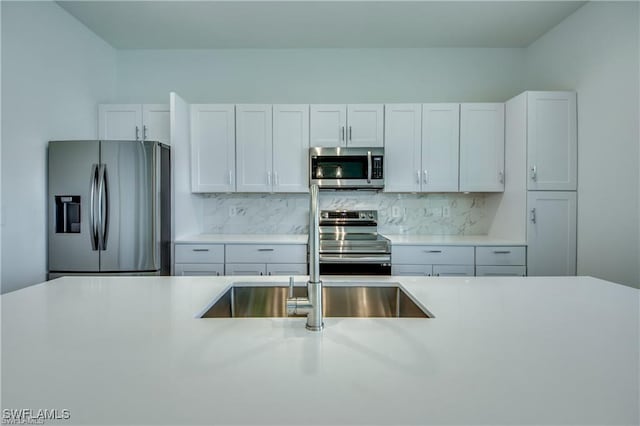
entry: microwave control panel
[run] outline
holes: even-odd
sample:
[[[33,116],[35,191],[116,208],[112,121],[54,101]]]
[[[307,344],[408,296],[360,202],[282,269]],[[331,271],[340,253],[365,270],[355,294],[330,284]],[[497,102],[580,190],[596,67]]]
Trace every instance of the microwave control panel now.
[[[383,157],[381,156],[374,156],[372,159],[372,178],[375,179],[382,179],[383,177]]]

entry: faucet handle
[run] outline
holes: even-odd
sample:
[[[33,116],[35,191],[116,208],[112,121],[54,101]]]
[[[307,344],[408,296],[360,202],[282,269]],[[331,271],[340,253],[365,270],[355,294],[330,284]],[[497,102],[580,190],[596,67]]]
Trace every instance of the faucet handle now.
[[[288,298],[293,298],[294,290],[294,280],[293,276],[290,276],[289,279],[289,285],[288,294]]]

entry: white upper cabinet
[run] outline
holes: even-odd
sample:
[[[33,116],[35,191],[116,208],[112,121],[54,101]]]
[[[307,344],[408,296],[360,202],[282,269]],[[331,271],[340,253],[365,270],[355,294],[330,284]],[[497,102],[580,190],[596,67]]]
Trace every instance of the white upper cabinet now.
[[[99,115],[98,126],[99,139],[106,140],[142,140],[142,105],[138,104],[102,104],[98,106]]]
[[[347,132],[346,136],[347,142],[347,146],[354,147],[383,147],[383,124],[384,116],[382,104],[350,104],[347,108]]]
[[[310,105],[310,147],[342,147],[346,146],[361,147],[383,147],[383,132],[384,108],[382,104],[355,104],[351,105]]]
[[[422,109],[422,165],[421,176],[423,192],[458,192],[459,138],[459,103],[451,104],[423,104]]]
[[[421,120],[422,106],[418,104],[386,104],[385,109],[385,153],[384,162],[385,192],[420,192],[422,179],[421,172],[421,149],[422,144],[421,137]]]
[[[346,146],[346,105],[310,105],[310,146],[315,147],[333,147]]]
[[[272,109],[272,105],[249,104],[245,105],[236,105],[236,158],[237,192],[271,192],[274,178],[273,174]]]
[[[309,105],[273,105],[273,192],[309,192],[308,156],[309,148]]]
[[[170,112],[168,104],[100,104],[99,109],[98,130],[100,139],[105,140],[150,140],[159,141],[166,144],[170,144]]]
[[[577,127],[576,96],[575,92],[527,92],[527,132],[528,190],[577,190]]]
[[[577,213],[576,192],[548,191],[529,191],[527,201],[528,209],[527,244],[527,263],[529,276],[570,276],[576,274],[576,238],[577,228],[576,221]]]
[[[170,109],[168,104],[142,104],[142,117],[143,121],[142,126],[142,132],[143,140],[158,141],[166,144],[170,144]]]
[[[235,110],[234,105],[206,104],[192,104],[191,109],[191,152],[192,192],[230,192],[235,191]]]
[[[470,103],[461,105],[460,116],[460,178],[459,191],[464,192],[504,192],[504,103]]]

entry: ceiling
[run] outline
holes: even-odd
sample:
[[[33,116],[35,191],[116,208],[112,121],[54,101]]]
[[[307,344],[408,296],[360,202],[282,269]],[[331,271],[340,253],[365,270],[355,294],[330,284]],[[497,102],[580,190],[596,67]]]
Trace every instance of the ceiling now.
[[[57,1],[58,4],[114,47],[120,49],[197,49],[220,48],[362,48],[477,47],[526,47],[585,3],[580,1],[303,1],[234,1]]]

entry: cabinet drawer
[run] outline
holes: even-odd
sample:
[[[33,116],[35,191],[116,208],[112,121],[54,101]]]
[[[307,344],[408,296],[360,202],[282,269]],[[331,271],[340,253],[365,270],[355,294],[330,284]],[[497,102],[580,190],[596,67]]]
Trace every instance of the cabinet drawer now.
[[[224,245],[208,244],[175,244],[175,256],[174,263],[224,263]]]
[[[392,275],[405,276],[432,276],[432,265],[415,265],[401,264],[397,265],[392,263]]]
[[[225,268],[226,275],[237,275],[258,276],[265,275],[266,271],[266,265],[262,263],[254,264],[256,263],[226,263]]]
[[[474,265],[433,265],[433,276],[444,277],[469,276],[474,276]]]
[[[526,266],[476,266],[476,276],[526,276]]]
[[[224,275],[224,264],[209,264],[203,263],[189,264],[184,263],[180,264],[175,264],[174,275],[179,276],[219,276]]]
[[[476,247],[476,265],[526,265],[526,254],[524,246],[489,246],[485,247]]]
[[[397,246],[392,248],[392,262],[395,264],[455,264],[463,265],[468,264],[474,264],[474,246]]]
[[[225,247],[226,262],[231,263],[307,263],[307,246],[303,244],[293,245],[265,245],[243,244],[227,244]]]
[[[289,276],[294,275],[307,275],[307,263],[295,263],[293,264],[267,264],[266,267],[267,275],[285,275]]]

